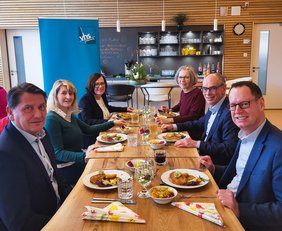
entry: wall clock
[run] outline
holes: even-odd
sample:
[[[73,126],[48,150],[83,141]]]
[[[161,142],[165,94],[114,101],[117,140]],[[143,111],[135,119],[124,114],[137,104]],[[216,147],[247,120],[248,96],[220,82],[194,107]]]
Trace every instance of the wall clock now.
[[[234,25],[233,30],[233,31],[235,35],[242,35],[245,31],[245,25],[241,23],[238,23]]]

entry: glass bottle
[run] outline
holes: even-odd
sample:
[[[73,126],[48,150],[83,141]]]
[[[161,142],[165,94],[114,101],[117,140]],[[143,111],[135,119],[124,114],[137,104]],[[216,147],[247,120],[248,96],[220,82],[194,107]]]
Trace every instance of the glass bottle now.
[[[202,75],[203,73],[203,69],[202,64],[200,61],[198,68],[198,75]]]
[[[217,73],[221,73],[220,63],[218,61],[216,71]]]
[[[207,72],[207,68],[206,64],[204,64],[203,69],[203,76],[204,76],[208,75],[206,74]]]
[[[210,67],[210,63],[208,62],[207,66],[206,75],[209,75],[211,72]]]

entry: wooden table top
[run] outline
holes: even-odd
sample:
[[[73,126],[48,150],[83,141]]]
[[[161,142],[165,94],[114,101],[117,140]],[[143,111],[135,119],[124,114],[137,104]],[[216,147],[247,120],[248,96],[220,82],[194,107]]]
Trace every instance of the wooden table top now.
[[[181,199],[178,195],[173,201],[208,202],[215,203],[217,209],[224,221],[225,227],[221,227],[175,207],[169,204],[165,205],[156,204],[153,200],[149,198],[145,199],[137,197],[136,193],[141,190],[140,185],[134,180],[134,197],[137,201],[137,204],[126,204],[126,206],[142,217],[147,222],[144,224],[124,223],[114,222],[82,220],[81,214],[87,210],[83,207],[86,205],[102,208],[109,204],[102,204],[98,203],[92,204],[90,202],[93,197],[100,197],[117,198],[117,189],[105,190],[95,190],[84,186],[82,180],[88,174],[101,169],[123,169],[126,158],[106,158],[104,159],[90,159],[88,162],[84,172],[76,185],[61,207],[49,222],[43,229],[46,231],[61,230],[76,231],[101,230],[105,231],[116,230],[138,230],[136,231],[153,230],[169,231],[172,230],[207,230],[211,231],[228,230],[244,230],[239,222],[231,210],[222,206],[220,202],[217,198],[199,198]],[[169,158],[165,166],[157,167],[156,176],[152,182],[152,186],[159,185],[162,173],[170,169],[181,168],[197,168],[197,158]],[[203,187],[195,189],[177,189],[180,194],[202,195],[216,195],[217,186],[209,172],[205,171],[210,179],[209,183]],[[130,171],[124,168],[124,171]]]

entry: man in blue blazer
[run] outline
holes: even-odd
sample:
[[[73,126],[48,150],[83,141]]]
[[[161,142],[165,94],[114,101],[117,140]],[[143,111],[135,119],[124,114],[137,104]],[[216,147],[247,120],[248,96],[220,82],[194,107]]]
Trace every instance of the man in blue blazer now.
[[[225,165],[229,163],[235,150],[238,139],[237,135],[239,130],[233,122],[231,118],[228,105],[229,105],[228,99],[226,96],[226,91],[225,78],[218,73],[215,74],[211,74],[204,79],[202,87],[202,91],[206,101],[210,106],[208,111],[204,116],[197,120],[184,122],[185,123],[163,125],[162,128],[163,131],[175,130],[180,131],[203,131],[203,135],[201,140],[194,140],[190,138],[185,138],[176,142],[175,147],[194,147],[198,148],[200,155],[210,155],[214,163],[221,165]]]
[[[11,89],[8,94],[8,105],[7,109],[9,118],[11,122],[7,125],[0,137],[0,183],[1,187],[0,192],[0,230],[19,231],[36,231],[41,229],[55,213],[68,194],[69,188],[63,184],[61,178],[58,176],[56,166],[53,149],[48,136],[43,129],[46,116],[46,93],[32,84],[25,83]]]
[[[208,156],[202,157],[201,163],[210,169],[217,177],[222,176],[219,182],[220,189],[218,192],[218,197],[222,204],[232,209],[246,230],[255,230],[253,231],[268,230],[274,231],[282,230],[282,176],[282,132],[274,126],[265,118],[264,109],[264,100],[261,92],[258,86],[251,82],[240,82],[232,85],[229,95],[231,115],[234,122],[240,129],[239,136],[240,140],[238,143],[235,153],[229,165],[225,169],[221,166],[215,168],[211,160]]]

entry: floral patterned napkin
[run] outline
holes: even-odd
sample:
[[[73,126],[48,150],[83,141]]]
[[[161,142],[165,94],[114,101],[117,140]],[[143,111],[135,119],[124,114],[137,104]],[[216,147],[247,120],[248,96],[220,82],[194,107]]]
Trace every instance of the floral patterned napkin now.
[[[223,221],[220,215],[216,209],[215,204],[213,203],[207,203],[189,202],[173,202],[172,205],[183,210],[184,210],[197,216],[212,222],[220,226],[224,226]]]
[[[103,209],[89,206],[85,206],[87,210],[82,215],[82,219],[93,220],[111,221],[118,222],[142,223],[145,223],[145,220],[143,219],[137,214],[125,206],[120,202],[113,202],[107,206]]]

